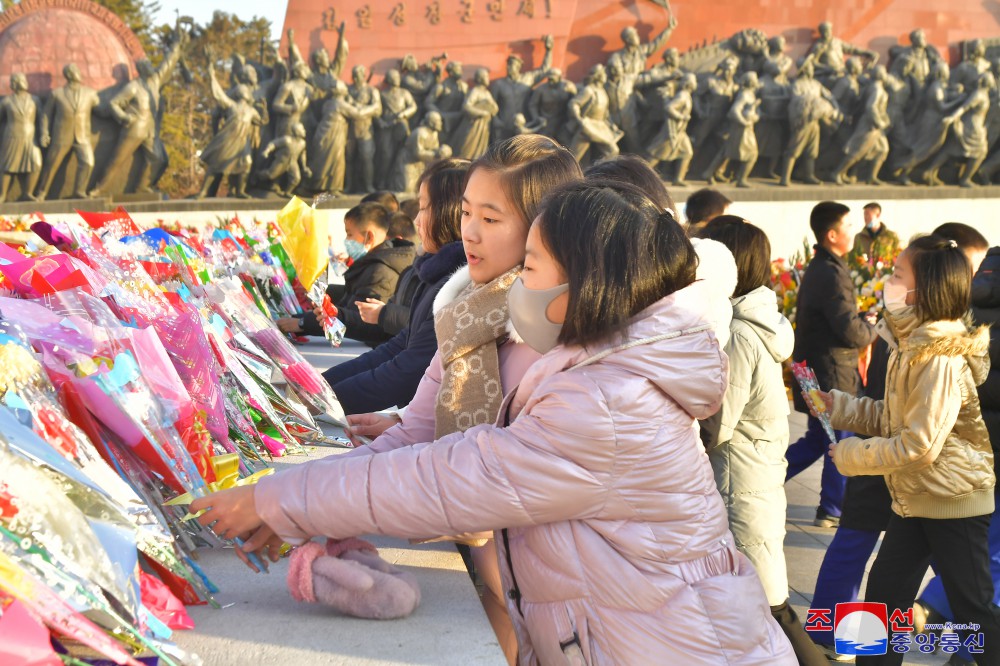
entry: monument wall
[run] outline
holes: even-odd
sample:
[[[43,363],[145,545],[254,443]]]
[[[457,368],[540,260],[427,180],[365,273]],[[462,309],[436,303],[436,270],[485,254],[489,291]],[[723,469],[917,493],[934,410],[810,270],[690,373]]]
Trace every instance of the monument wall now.
[[[386,70],[397,66],[402,54],[413,53],[421,63],[447,50],[450,59],[461,61],[469,73],[476,67],[487,67],[495,77],[503,74],[505,58],[512,52],[524,58],[526,69],[539,66],[544,51],[538,37],[549,33],[555,36],[554,62],[572,80],[581,80],[591,65],[605,62],[610,54],[621,47],[620,31],[634,25],[644,41],[664,28],[672,11],[679,23],[668,44],[683,51],[726,38],[746,28],[759,28],[769,35],[784,35],[794,58],[803,55],[815,37],[815,28],[821,21],[831,21],[839,38],[879,53],[885,63],[890,46],[904,43],[910,30],[923,27],[930,43],[956,63],[960,41],[1000,36],[1000,5],[978,0],[828,0],[710,0],[622,0],[434,0],[373,2],[369,0],[289,0],[282,36],[282,49],[287,45],[286,29],[293,28],[298,46],[304,53],[322,47],[333,53],[337,42],[337,26],[343,21],[351,47],[349,62],[370,65],[379,81]]]

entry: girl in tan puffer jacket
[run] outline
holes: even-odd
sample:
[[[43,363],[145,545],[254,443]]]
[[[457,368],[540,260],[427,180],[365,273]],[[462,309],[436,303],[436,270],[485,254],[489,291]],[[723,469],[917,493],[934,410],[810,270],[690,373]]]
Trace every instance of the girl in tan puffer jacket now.
[[[933,558],[958,622],[979,624],[984,638],[984,653],[976,656],[979,664],[1000,664],[1000,613],[992,603],[993,585],[989,567],[987,536],[994,505],[994,477],[992,448],[981,414],[976,388],[985,378],[989,368],[988,349],[989,337],[985,328],[970,330],[965,318],[970,305],[971,267],[965,255],[954,242],[932,235],[916,239],[897,260],[894,275],[885,285],[886,318],[878,327],[892,347],[884,400],[862,399],[837,391],[822,396],[832,408],[832,427],[857,432],[881,433],[881,437],[844,439],[829,450],[838,469],[845,475],[884,475],[893,500],[893,515],[869,577],[865,601],[886,603],[890,618],[896,609],[906,613],[912,606],[925,571]],[[902,664],[903,655],[889,648],[883,657],[858,657],[858,664]]]

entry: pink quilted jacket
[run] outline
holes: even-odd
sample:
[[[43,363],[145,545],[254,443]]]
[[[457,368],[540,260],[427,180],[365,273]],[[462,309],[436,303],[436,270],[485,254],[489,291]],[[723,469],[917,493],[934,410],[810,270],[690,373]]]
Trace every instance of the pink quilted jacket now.
[[[500,414],[509,427],[479,426],[434,442],[401,447],[378,455],[334,456],[263,479],[256,488],[255,501],[265,521],[284,538],[297,541],[316,535],[343,538],[371,532],[411,538],[495,529],[502,575],[510,596],[508,606],[518,635],[520,664],[584,664],[796,665],[790,645],[772,617],[761,584],[749,562],[735,549],[709,461],[699,440],[696,420],[717,411],[727,384],[727,360],[708,324],[709,297],[701,281],[652,305],[636,317],[624,344],[605,349],[556,348],[533,365]]]

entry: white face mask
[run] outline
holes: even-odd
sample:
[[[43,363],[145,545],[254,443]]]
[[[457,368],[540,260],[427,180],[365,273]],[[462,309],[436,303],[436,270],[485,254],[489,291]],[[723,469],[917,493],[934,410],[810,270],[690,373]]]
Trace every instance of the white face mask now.
[[[884,284],[883,297],[885,307],[890,314],[898,314],[908,307],[906,300],[908,294],[916,290],[915,289],[909,290],[900,282],[889,281]]]
[[[533,290],[526,288],[519,277],[513,283],[508,294],[508,305],[511,321],[516,331],[529,346],[541,354],[545,354],[556,346],[558,338],[563,326],[550,321],[546,313],[549,306],[555,298],[568,291],[568,283],[548,289]]]

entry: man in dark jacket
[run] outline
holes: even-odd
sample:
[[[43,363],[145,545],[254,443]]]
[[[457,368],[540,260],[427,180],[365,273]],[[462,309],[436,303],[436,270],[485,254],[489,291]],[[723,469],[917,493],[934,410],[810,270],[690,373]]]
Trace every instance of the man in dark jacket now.
[[[351,264],[344,275],[344,284],[333,284],[328,286],[326,291],[339,311],[358,311],[355,303],[370,298],[385,302],[394,292],[401,273],[412,264],[415,256],[415,248],[412,242],[386,239],[391,215],[385,207],[376,203],[362,203],[352,208],[346,213],[344,222]],[[277,323],[282,331],[322,337],[323,331],[315,312],[305,312],[300,317],[279,319]]]
[[[814,207],[810,216],[810,226],[817,240],[815,254],[802,279],[797,298],[795,345],[792,358],[796,362],[805,361],[815,372],[820,388],[824,391],[836,389],[855,395],[861,387],[858,369],[859,351],[873,342],[875,335],[874,327],[859,314],[855,287],[844,257],[852,248],[853,239],[848,207],[840,203],[825,200]],[[835,527],[839,522],[846,480],[826,454],[830,444],[819,420],[809,415],[807,433],[787,450],[788,469],[786,480],[790,479],[822,457],[823,469],[819,506],[817,510],[815,524],[821,527]],[[793,391],[795,410],[808,414],[808,409],[799,391]],[[849,433],[837,432],[838,440],[846,437]]]

